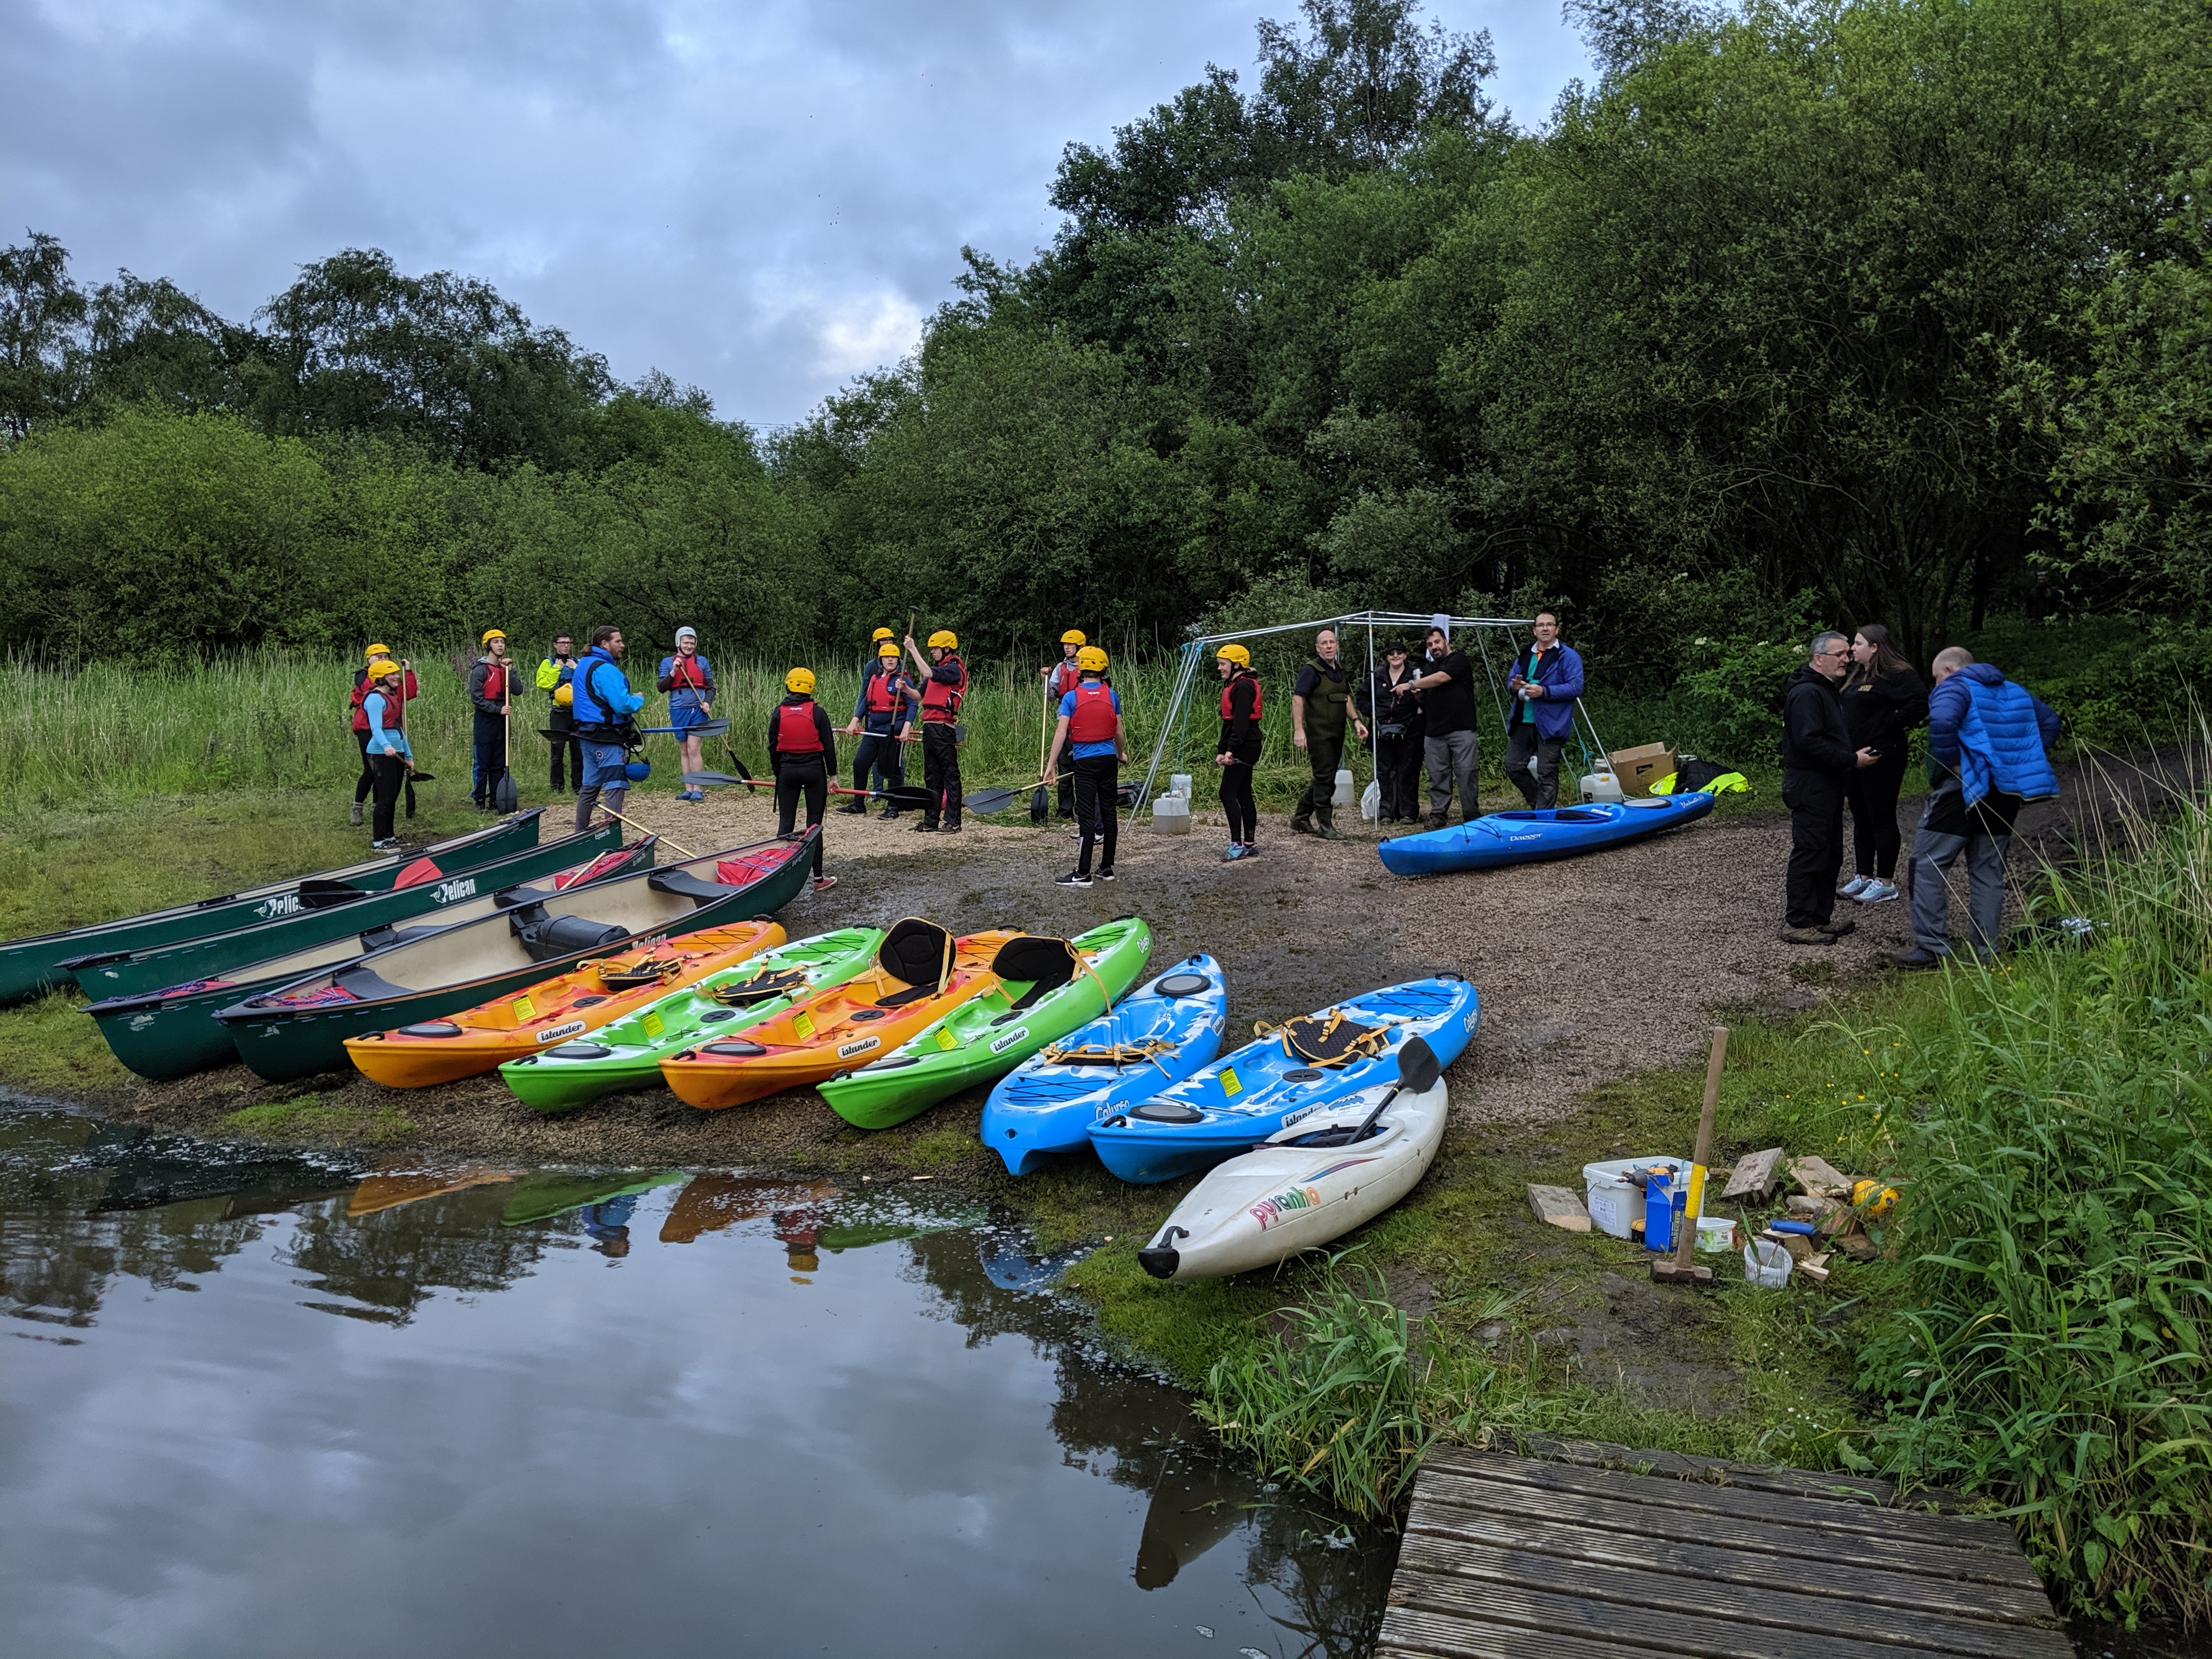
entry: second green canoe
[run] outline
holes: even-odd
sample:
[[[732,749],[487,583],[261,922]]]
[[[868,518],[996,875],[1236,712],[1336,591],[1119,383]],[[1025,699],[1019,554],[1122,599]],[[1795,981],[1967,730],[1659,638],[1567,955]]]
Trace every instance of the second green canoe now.
[[[1139,979],[1153,946],[1149,926],[1137,917],[1122,917],[1066,941],[1025,934],[1007,942],[993,965],[1000,982],[990,991],[957,1006],[884,1058],[820,1085],[820,1092],[839,1115],[857,1127],[872,1129],[894,1126],[962,1090],[994,1080],[1039,1050],[1102,1014]]]
[[[850,928],[811,936],[759,954],[579,1040],[500,1066],[500,1075],[519,1098],[543,1114],[574,1109],[608,1094],[661,1086],[660,1060],[709,1036],[725,1036],[788,1008],[793,1000],[843,983],[872,964],[885,937],[880,929]]]

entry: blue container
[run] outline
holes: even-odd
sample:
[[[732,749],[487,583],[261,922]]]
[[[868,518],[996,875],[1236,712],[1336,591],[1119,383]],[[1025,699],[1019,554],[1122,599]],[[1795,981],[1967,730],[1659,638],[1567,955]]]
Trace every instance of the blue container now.
[[[1649,1249],[1657,1252],[1669,1251],[1674,1248],[1675,1231],[1686,1207],[1686,1187],[1654,1178],[1646,1187],[1644,1243]]]

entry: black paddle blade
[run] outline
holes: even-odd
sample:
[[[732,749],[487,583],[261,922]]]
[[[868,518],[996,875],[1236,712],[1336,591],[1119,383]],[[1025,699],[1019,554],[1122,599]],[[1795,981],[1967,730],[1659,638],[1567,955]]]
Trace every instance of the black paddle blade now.
[[[575,734],[571,731],[566,732],[548,728],[538,728],[538,734],[543,738],[550,742],[559,744],[565,744],[572,739]]]
[[[688,786],[697,787],[742,785],[746,781],[726,773],[710,770],[686,771],[680,775],[682,781]]]
[[[405,781],[409,785],[434,781],[436,776],[425,771],[418,770],[406,775]]]
[[[902,786],[872,793],[902,810],[927,809],[933,798],[928,789],[918,787]]]
[[[1013,799],[1018,792],[1011,787],[982,790],[968,795],[963,799],[964,809],[969,812],[981,815],[992,814],[1005,809]]]
[[[1033,793],[1030,803],[1030,819],[1034,826],[1047,823],[1049,815],[1049,805],[1047,788],[1041,783]]]
[[[519,809],[519,793],[511,773],[504,773],[499,779],[493,790],[493,798],[495,809],[501,813],[512,813]]]
[[[738,779],[743,781],[749,782],[752,781],[752,775],[744,764],[733,750],[726,749],[726,752],[728,756],[732,768]]]
[[[1416,1094],[1423,1093],[1433,1087],[1442,1076],[1442,1064],[1424,1038],[1417,1036],[1408,1039],[1398,1052],[1400,1087]]]

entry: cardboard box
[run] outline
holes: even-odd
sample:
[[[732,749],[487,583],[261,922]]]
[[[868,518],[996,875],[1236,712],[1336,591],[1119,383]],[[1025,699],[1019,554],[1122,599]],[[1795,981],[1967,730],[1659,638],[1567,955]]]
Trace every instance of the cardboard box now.
[[[1650,744],[1610,754],[1608,759],[1625,797],[1648,795],[1652,784],[1674,774],[1677,769],[1675,752],[1666,744]]]

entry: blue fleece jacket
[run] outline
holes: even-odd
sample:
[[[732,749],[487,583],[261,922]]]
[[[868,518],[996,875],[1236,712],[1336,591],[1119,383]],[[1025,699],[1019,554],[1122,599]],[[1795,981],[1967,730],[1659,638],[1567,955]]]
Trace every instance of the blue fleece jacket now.
[[[1534,723],[1540,738],[1549,740],[1563,738],[1571,731],[1575,702],[1584,693],[1584,667],[1577,652],[1562,644],[1543,655],[1536,674],[1528,675],[1530,649],[1524,649],[1515,661],[1515,670],[1544,687],[1544,697],[1526,702],[1515,696],[1509,701],[1508,729],[1519,720],[1523,706],[1534,711]]]
[[[1994,666],[1977,662],[1949,676],[1929,695],[1929,754],[1937,763],[1959,774],[1965,805],[1972,807],[1993,790],[2027,800],[2048,799],[2059,794],[2058,781],[2048,754],[2057,740],[2061,723],[2054,711],[2042,700],[2005,678]]]

